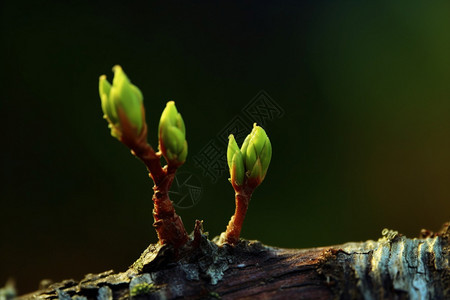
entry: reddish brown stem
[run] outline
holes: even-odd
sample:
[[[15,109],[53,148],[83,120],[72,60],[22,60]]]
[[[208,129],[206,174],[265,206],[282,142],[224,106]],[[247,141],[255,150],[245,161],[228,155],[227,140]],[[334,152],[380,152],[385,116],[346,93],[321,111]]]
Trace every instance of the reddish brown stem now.
[[[240,234],[247,210],[252,193],[252,190],[244,189],[240,191],[236,191],[235,197],[235,201],[236,205],[235,212],[228,224],[225,234],[225,242],[229,244],[235,245],[239,242]]]
[[[145,124],[140,136],[136,138],[133,134],[123,134],[121,141],[123,143],[129,148],[131,149],[133,154],[141,160],[146,166],[155,185],[159,185],[164,179],[166,175],[161,165],[160,159],[160,155],[156,153],[152,147],[147,143],[147,127]],[[132,138],[125,138],[129,136]]]
[[[165,177],[161,182],[153,187],[154,192],[153,197],[154,207],[153,211],[154,221],[155,221],[153,225],[157,232],[160,244],[168,244],[172,245],[176,248],[178,248],[185,244],[188,240],[188,235],[181,219],[176,213],[171,200],[168,195],[169,190],[174,178],[176,169],[172,169],[170,166],[164,169]]]
[[[160,158],[160,154],[156,153],[152,147],[147,142],[147,128],[145,125],[141,134],[137,139],[121,139],[122,142],[131,149],[133,154],[144,162],[154,182],[154,193],[152,199],[154,203],[153,215],[154,217],[154,226],[156,230],[160,244],[168,244],[172,245],[176,248],[182,247],[188,240],[188,235],[181,219],[176,213],[168,194],[169,190],[174,178],[177,166],[168,165],[162,169]]]

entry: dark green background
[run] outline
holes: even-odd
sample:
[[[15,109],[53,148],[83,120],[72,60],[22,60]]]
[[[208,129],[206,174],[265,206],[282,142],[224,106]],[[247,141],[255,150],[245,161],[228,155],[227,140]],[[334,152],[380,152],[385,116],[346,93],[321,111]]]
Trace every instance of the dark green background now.
[[[127,149],[111,137],[102,116],[97,88],[98,76],[104,73],[111,77],[113,64],[121,64],[132,80],[144,93],[151,143],[155,144],[157,125],[166,101],[174,99],[186,123],[190,154],[184,170],[197,174],[202,180],[204,192],[199,204],[193,208],[178,211],[190,232],[195,219],[203,219],[205,228],[213,237],[223,231],[234,209],[233,191],[225,176],[214,185],[194,165],[192,159],[260,90],[265,90],[285,111],[284,117],[267,123],[266,129],[273,145],[273,158],[266,180],[255,192],[243,229],[243,237],[282,247],[310,247],[377,238],[385,226],[415,237],[423,226],[435,230],[450,217],[450,2],[379,1],[370,3],[327,1],[291,2],[287,1],[231,4],[208,1],[174,5],[128,1],[83,5],[76,1],[22,3],[10,1],[1,7],[1,149],[0,286],[10,276],[14,278],[21,293],[36,289],[41,278],[80,279],[83,274],[111,269],[125,270],[156,237],[152,224],[151,183],[142,164],[129,154]]]

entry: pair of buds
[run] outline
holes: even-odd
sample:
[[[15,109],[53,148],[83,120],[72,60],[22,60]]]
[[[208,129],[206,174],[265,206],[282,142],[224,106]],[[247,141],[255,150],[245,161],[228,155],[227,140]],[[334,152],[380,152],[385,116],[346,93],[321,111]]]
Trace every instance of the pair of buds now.
[[[108,121],[112,136],[116,138],[132,150],[132,153],[142,160],[147,167],[155,184],[153,197],[154,207],[153,213],[154,219],[154,226],[161,244],[170,244],[177,248],[185,244],[189,239],[180,217],[176,214],[168,195],[177,168],[184,164],[188,150],[184,120],[178,112],[173,101],[168,102],[161,116],[158,133],[159,152],[155,152],[147,140],[147,127],[142,93],[139,88],[132,84],[120,66],[115,66],[112,84],[108,82],[104,74],[99,78],[99,90],[104,118]],[[236,244],[239,240],[240,233],[251,196],[254,190],[265,178],[272,154],[271,144],[264,130],[255,124],[252,131],[239,149],[233,135],[230,135],[227,153],[227,159],[230,172],[230,181],[235,191],[236,210],[228,225],[226,232],[222,236],[221,241],[230,244]],[[160,159],[162,154],[168,165],[162,168]]]
[[[272,149],[270,141],[264,129],[254,123],[253,129],[244,141],[240,149],[237,144],[233,135],[229,135],[229,142],[227,152],[227,160],[230,172],[230,181],[235,190],[239,191],[247,186],[252,189],[256,188],[265,178],[270,162],[272,154]]]
[[[245,139],[240,149],[233,135],[229,135],[229,142],[227,150],[227,160],[230,172],[230,181],[235,191],[235,203],[236,205],[235,212],[228,225],[225,233],[221,235],[220,242],[224,242],[230,244],[234,244],[238,243],[243,223],[252,194],[255,188],[261,184],[265,177],[269,166],[272,154],[272,149],[270,141],[263,129],[255,123],[251,132]]]
[[[136,140],[141,137],[144,132],[146,133],[145,109],[143,103],[143,96],[139,88],[132,84],[120,66],[113,66],[114,76],[112,86],[107,80],[105,75],[100,76],[99,83],[99,90],[104,118],[108,121],[112,136],[123,142]],[[188,149],[184,122],[181,116],[178,112],[173,101],[169,101],[161,116],[159,127],[159,148],[166,161],[174,165],[182,165],[186,160]]]

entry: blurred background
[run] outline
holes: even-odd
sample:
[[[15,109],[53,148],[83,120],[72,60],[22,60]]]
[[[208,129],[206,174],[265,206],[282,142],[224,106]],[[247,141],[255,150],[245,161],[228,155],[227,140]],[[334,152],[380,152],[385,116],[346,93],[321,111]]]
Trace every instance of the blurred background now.
[[[97,85],[99,75],[105,74],[112,79],[112,65],[121,64],[131,79],[144,93],[150,143],[156,146],[159,117],[167,101],[174,100],[186,123],[190,155],[181,170],[195,175],[202,192],[197,205],[177,211],[190,233],[196,218],[202,220],[211,237],[222,233],[234,210],[234,193],[225,173],[214,182],[195,164],[194,159],[262,90],[285,112],[264,123],[273,146],[273,157],[266,179],[254,194],[242,232],[243,237],[279,247],[305,248],[378,238],[385,227],[416,237],[422,227],[437,231],[450,215],[450,2],[431,3],[378,1],[372,3],[324,1],[292,1],[222,4],[200,1],[175,5],[132,1],[83,4],[77,1],[38,1],[29,3],[6,1],[1,5],[1,79],[0,110],[2,125],[0,200],[0,287],[10,277],[15,279],[20,294],[37,289],[41,279],[80,279],[87,273],[126,269],[149,244],[157,241],[152,225],[152,184],[143,165],[122,145],[111,137],[101,111]]]

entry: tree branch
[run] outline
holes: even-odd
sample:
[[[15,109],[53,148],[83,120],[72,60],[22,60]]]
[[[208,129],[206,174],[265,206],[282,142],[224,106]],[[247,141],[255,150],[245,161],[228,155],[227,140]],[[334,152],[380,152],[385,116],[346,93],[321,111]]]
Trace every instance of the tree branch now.
[[[307,249],[284,249],[266,246],[256,241],[241,241],[235,246],[225,245],[219,246],[200,233],[202,222],[197,222],[194,236],[178,253],[169,245],[150,245],[136,262],[125,272],[115,274],[112,270],[101,274],[90,274],[80,281],[68,280],[53,284],[44,289],[19,297],[19,299],[70,299],[74,296],[80,296],[89,299],[127,299],[131,296],[137,299],[289,299],[450,299],[450,234],[449,223],[445,224],[442,230],[436,234],[426,231],[421,238],[410,239],[393,231],[383,230],[383,236],[377,241],[370,241],[327,247]]]

